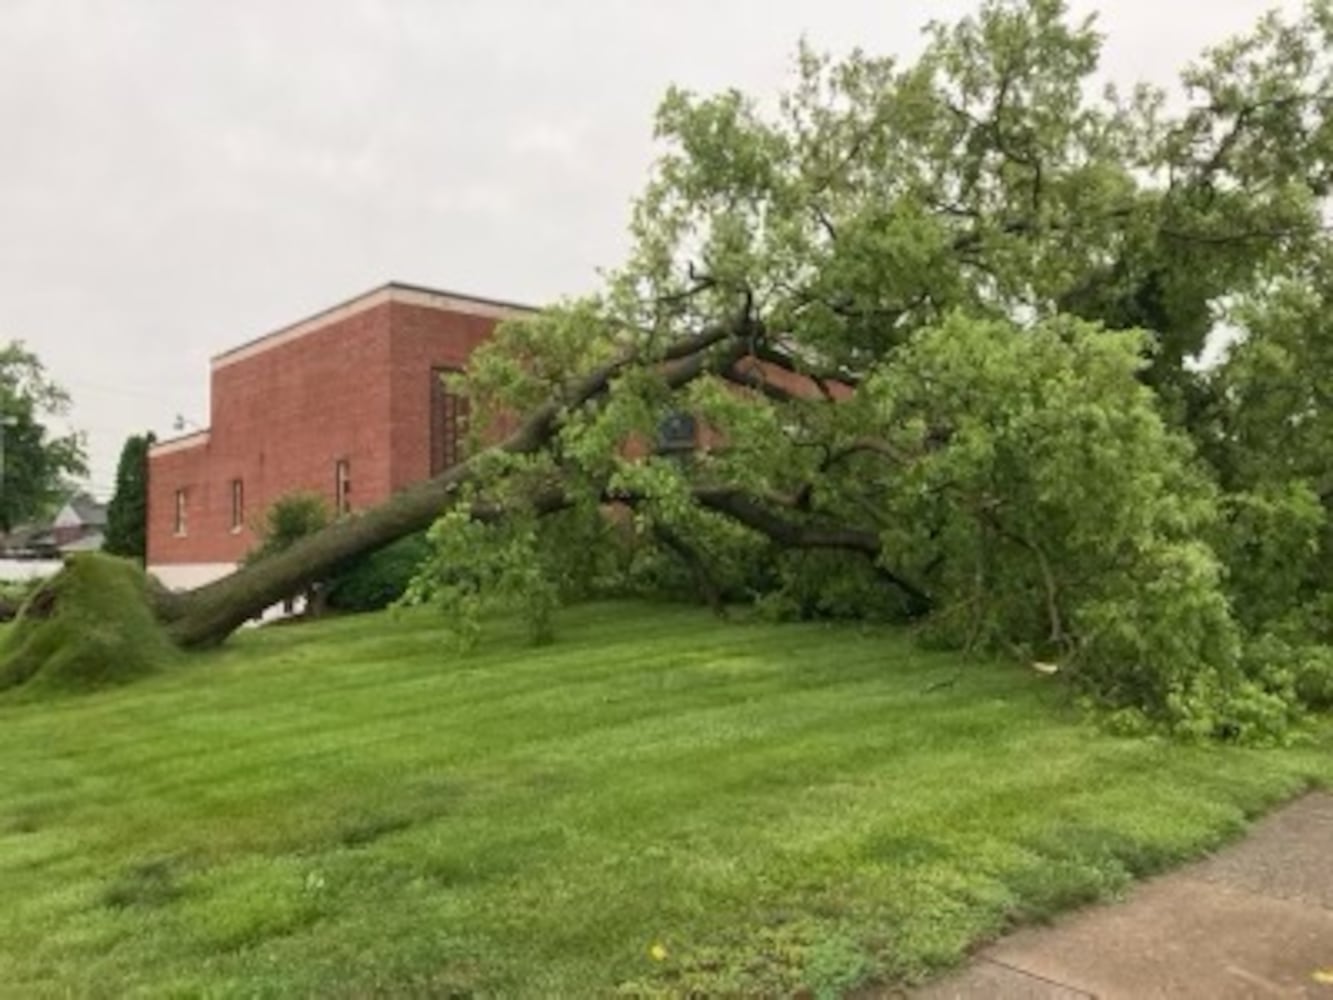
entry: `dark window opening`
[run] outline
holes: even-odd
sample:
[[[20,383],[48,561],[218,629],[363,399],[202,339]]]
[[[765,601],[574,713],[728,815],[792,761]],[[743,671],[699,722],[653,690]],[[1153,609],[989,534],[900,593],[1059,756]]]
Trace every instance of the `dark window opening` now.
[[[433,477],[458,464],[465,458],[466,439],[469,427],[470,405],[467,398],[454,390],[446,381],[446,377],[454,372],[446,369],[436,369],[432,374],[431,431],[431,459],[430,472]]]
[[[351,512],[351,502],[350,497],[351,493],[350,462],[345,459],[341,459],[336,462],[335,469],[335,514],[341,515]]]
[[[243,481],[238,478],[231,481],[231,528],[232,532],[239,532],[244,526],[244,494]]]

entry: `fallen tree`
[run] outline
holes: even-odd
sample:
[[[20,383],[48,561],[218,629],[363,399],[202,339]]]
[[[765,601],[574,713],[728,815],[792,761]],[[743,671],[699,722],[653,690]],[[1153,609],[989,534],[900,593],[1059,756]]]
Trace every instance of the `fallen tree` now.
[[[1134,726],[1149,720],[1192,732],[1262,738],[1279,734],[1333,670],[1313,647],[1327,642],[1329,497],[1324,465],[1308,458],[1328,410],[1317,318],[1325,313],[1333,94],[1333,21],[1321,1],[1290,23],[1274,17],[1186,71],[1186,110],[1172,117],[1154,92],[1092,97],[1100,37],[1056,0],[991,0],[956,25],[935,25],[913,66],[858,53],[839,63],[803,49],[794,87],[771,117],[736,92],[704,98],[673,90],[660,107],[656,131],[667,147],[632,218],[633,251],[600,295],[506,325],[472,357],[462,384],[480,428],[471,458],[447,472],[216,583],[186,594],[144,593],[176,646],[207,646],[340,562],[432,525],[434,552],[415,596],[442,598],[462,621],[488,585],[524,590],[545,617],[558,590],[592,568],[607,502],[625,507],[639,546],[678,561],[716,603],[730,585],[780,613],[877,614],[920,622],[940,640],[1050,663]],[[1218,372],[1193,363],[1231,306],[1249,341]],[[661,422],[682,410],[696,416],[706,446],[686,455],[653,449]],[[515,431],[494,432],[515,414],[527,414]]]
[[[595,369],[534,409],[509,436],[435,477],[403,491],[384,504],[340,520],[268,558],[250,563],[225,578],[183,594],[153,587],[143,591],[174,644],[186,648],[216,644],[249,619],[323,578],[337,565],[430,526],[495,457],[533,455],[548,447],[561,429],[561,414],[594,404],[609,393],[616,378],[637,366],[656,369],[667,392],[678,390],[709,372],[728,373],[761,337],[748,315],[653,351],[632,350]],[[718,509],[730,509],[737,520],[796,547],[852,548],[870,556],[875,550],[873,537],[793,526],[745,501],[736,490],[700,489],[700,502]],[[558,484],[527,500],[529,507],[542,514],[562,509],[571,502]],[[469,516],[483,522],[504,516],[503,506],[480,501],[469,506]],[[32,607],[47,616],[59,586],[45,587]],[[607,502],[633,503],[631,494],[605,495]]]
[[[641,351],[628,352],[588,373],[570,389],[541,403],[509,437],[429,480],[405,490],[382,505],[339,520],[275,556],[254,563],[211,584],[183,594],[158,597],[158,613],[174,641],[185,648],[218,643],[239,626],[272,605],[327,576],[338,564],[430,526],[486,464],[498,455],[529,456],[545,448],[559,431],[562,412],[591,404],[608,392],[615,378],[634,365],[648,363],[661,367],[665,385],[680,387],[711,369],[728,367],[743,354],[747,331],[743,320],[717,327],[672,344],[646,359]],[[565,501],[558,488],[536,503],[538,507],[554,509]],[[497,517],[500,512],[483,504],[474,511],[478,518]]]

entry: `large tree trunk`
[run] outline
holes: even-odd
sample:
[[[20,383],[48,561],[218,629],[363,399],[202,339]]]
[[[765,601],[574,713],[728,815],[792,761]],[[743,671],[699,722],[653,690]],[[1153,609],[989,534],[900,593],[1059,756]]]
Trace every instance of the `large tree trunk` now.
[[[433,479],[403,491],[380,506],[343,518],[275,555],[250,564],[217,581],[184,594],[160,609],[171,636],[180,646],[199,646],[221,641],[236,628],[273,605],[323,579],[345,560],[383,547],[400,538],[428,527],[450,503],[460,485],[470,477],[470,467],[466,462]]]
[[[251,564],[215,582],[183,594],[160,594],[156,607],[171,636],[180,646],[193,647],[219,643],[238,627],[281,600],[323,578],[345,560],[379,549],[398,539],[428,527],[456,499],[460,487],[474,478],[488,451],[530,455],[546,446],[559,430],[561,414],[605,395],[616,376],[641,359],[630,353],[590,373],[569,391],[540,405],[510,437],[432,479],[413,486],[376,507],[342,519],[280,553]],[[679,388],[708,371],[727,371],[745,354],[752,332],[748,319],[710,329],[666,349],[658,360],[665,380],[671,388]],[[565,505],[563,493],[556,491],[537,499],[538,513]]]

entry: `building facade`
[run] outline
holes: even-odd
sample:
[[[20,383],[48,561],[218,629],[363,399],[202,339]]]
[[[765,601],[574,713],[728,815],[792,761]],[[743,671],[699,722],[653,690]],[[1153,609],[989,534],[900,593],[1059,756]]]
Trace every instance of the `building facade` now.
[[[338,514],[375,505],[401,489],[460,461],[467,420],[466,401],[449,392],[440,376],[463,369],[471,353],[503,319],[530,311],[524,306],[392,283],[215,357],[211,364],[210,427],[153,445],[149,452],[147,558],[149,570],[169,587],[194,587],[229,573],[256,543],[255,526],[275,499],[296,491],[319,493]]]

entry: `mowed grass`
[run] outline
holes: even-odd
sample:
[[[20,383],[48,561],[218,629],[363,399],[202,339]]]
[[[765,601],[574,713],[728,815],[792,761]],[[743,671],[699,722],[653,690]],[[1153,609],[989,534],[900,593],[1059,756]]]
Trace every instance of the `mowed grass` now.
[[[968,946],[1011,925],[1119,891],[1131,878],[1200,852],[1241,831],[1247,818],[1314,783],[1333,781],[1333,734],[1325,727],[1295,750],[1256,751],[1112,738],[1080,720],[1052,680],[1015,666],[923,652],[899,632],[843,626],[723,623],[695,609],[616,603],[567,612],[557,644],[526,647],[518,627],[495,627],[475,653],[451,656],[433,613],[370,616],[241,635],[226,649],[118,691],[34,704],[0,703],[0,993],[5,995],[542,996],[811,993],[831,997],[865,982],[904,983],[958,960]]]

